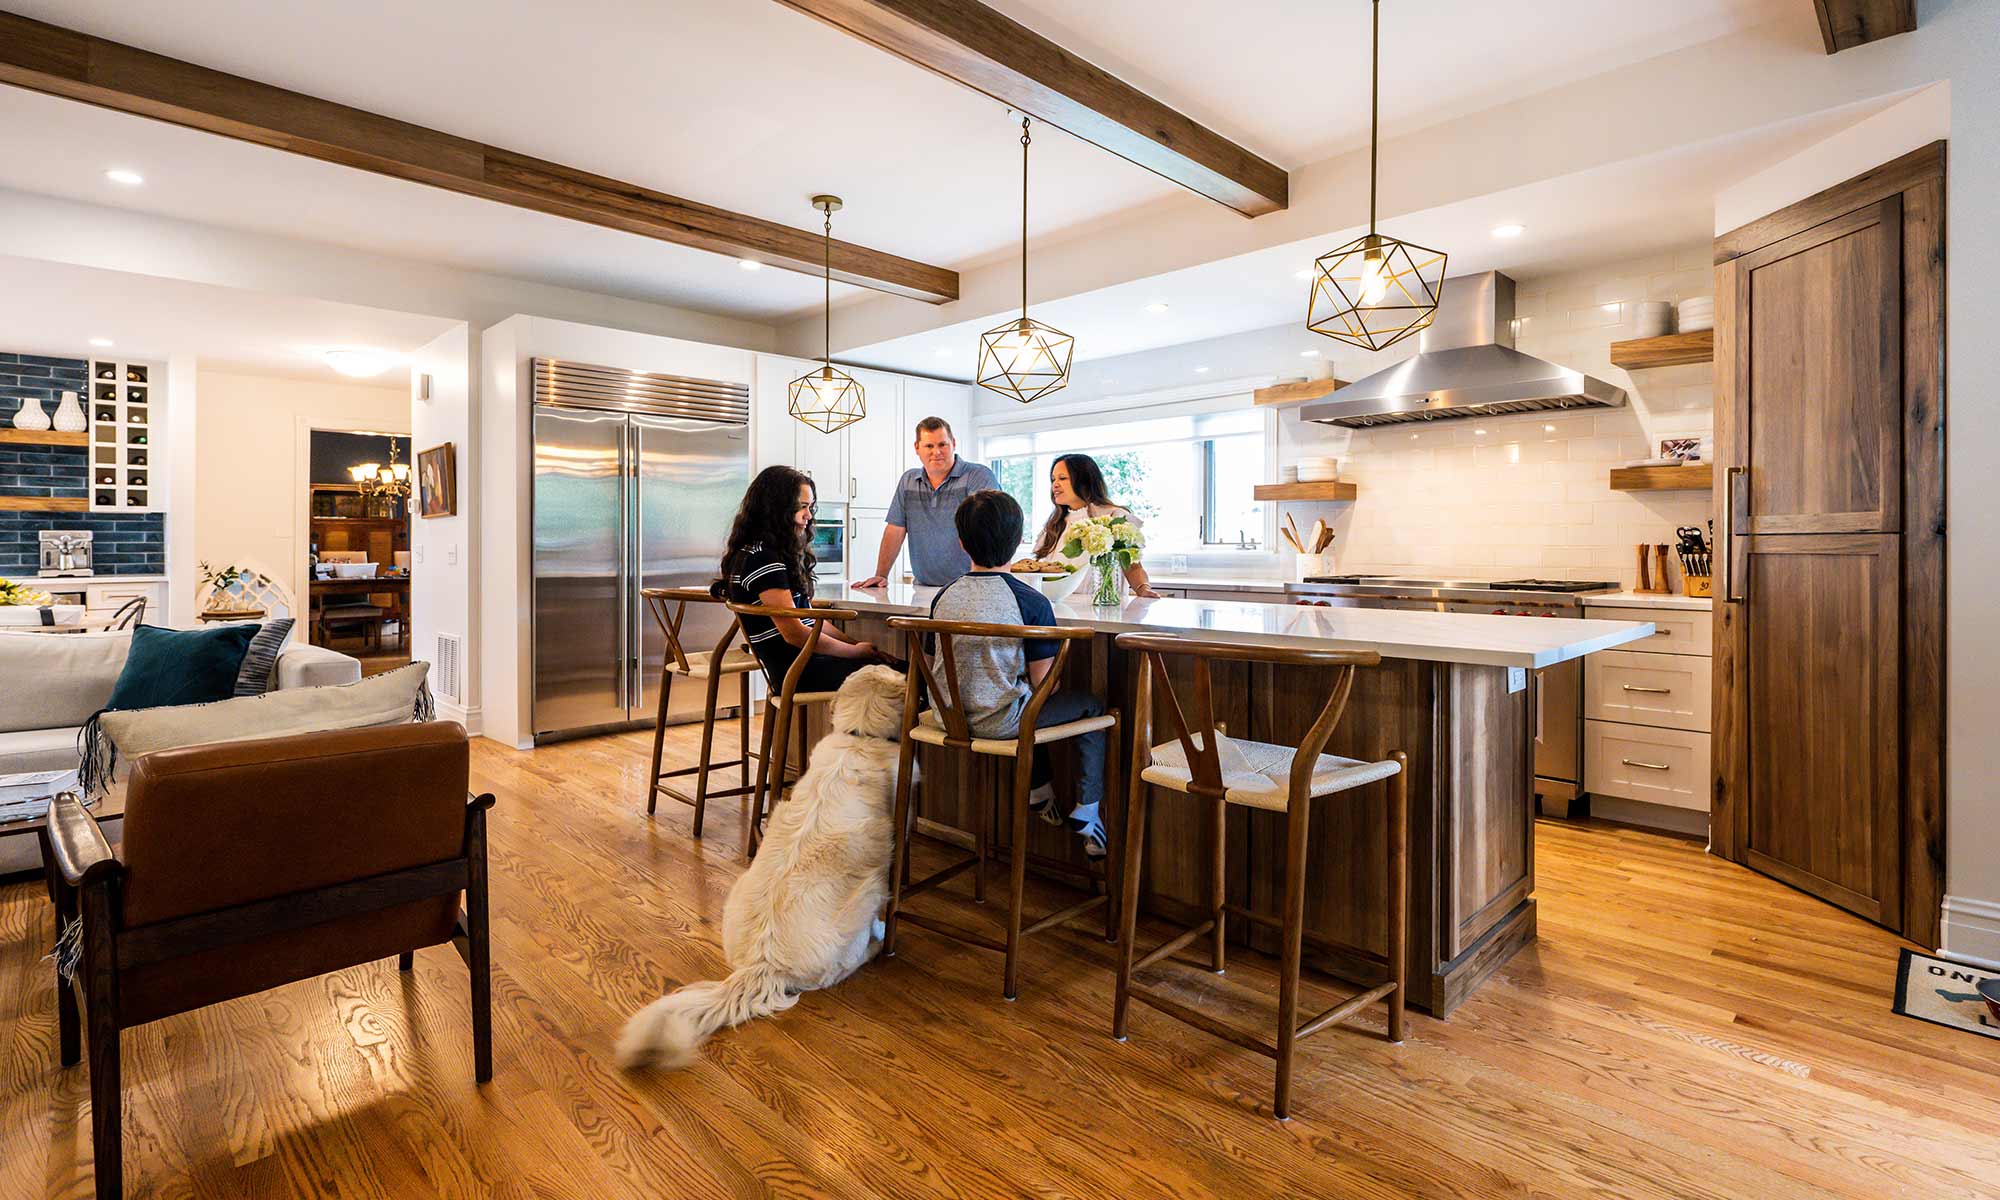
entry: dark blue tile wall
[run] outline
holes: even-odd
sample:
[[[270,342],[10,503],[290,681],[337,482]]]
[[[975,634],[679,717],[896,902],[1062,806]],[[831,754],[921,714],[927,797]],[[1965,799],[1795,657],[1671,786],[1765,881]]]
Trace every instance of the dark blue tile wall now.
[[[38,533],[50,529],[87,529],[93,532],[94,569],[99,575],[164,573],[165,569],[164,513],[50,513],[0,511],[0,576],[32,575],[38,568]],[[0,496],[85,497],[89,494],[87,451],[83,448],[0,444]],[[0,352],[0,426],[10,427],[24,397],[40,398],[45,413],[52,414],[61,391],[68,390],[87,396],[87,361]]]

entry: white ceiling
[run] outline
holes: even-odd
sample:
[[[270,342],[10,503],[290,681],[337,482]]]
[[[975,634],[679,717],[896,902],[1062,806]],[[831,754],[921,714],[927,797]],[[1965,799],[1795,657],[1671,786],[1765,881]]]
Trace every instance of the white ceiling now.
[[[941,265],[962,268],[1015,252],[1019,227],[1017,130],[1000,105],[767,0],[581,0],[560,6],[529,0],[350,0],[336,5],[200,0],[152,6],[116,0],[11,0],[22,14],[757,216],[810,228],[809,194],[833,190],[848,201],[834,228],[841,238]],[[785,271],[740,272],[728,260],[132,118],[0,88],[0,184],[755,319],[785,318],[814,306],[813,281]],[[1000,8],[1290,168],[1366,136],[1366,4],[1255,0],[1163,6],[1151,0],[1000,0]],[[1686,0],[1670,5],[1559,0],[1504,6],[1482,0],[1392,4],[1385,14],[1385,128],[1411,127],[1709,39],[1764,20],[1791,0]],[[1036,139],[1031,232],[1037,239],[1184,193],[1144,170],[1052,130]],[[115,190],[101,175],[112,164],[145,173],[146,187]],[[1242,220],[1215,205],[1210,220]]]
[[[1895,101],[1890,97],[1720,140],[1392,219],[1382,231],[1448,253],[1452,276],[1500,269],[1522,282],[1598,265],[1710,243],[1714,233],[1714,195],[1719,190]],[[1035,305],[1031,314],[1075,336],[1078,361],[1116,356],[1303,320],[1309,284],[1297,277],[1315,258],[1366,230],[1356,228]],[[964,379],[973,374],[978,335],[995,320],[985,317],[851,350],[838,355],[843,362]],[[1527,227],[1520,237],[1495,239],[1492,228],[1509,222]],[[1146,311],[1154,302],[1169,305],[1165,314]]]
[[[202,362],[331,381],[342,380],[318,357],[325,349],[368,348],[404,356],[451,329],[455,321],[306,298],[279,296],[170,279],[0,255],[0,325],[8,351],[80,357],[98,352],[136,359],[164,360],[170,352],[194,353]],[[372,380],[385,385],[408,379],[407,367],[400,365]],[[113,349],[100,351],[89,346],[89,338],[112,339]]]

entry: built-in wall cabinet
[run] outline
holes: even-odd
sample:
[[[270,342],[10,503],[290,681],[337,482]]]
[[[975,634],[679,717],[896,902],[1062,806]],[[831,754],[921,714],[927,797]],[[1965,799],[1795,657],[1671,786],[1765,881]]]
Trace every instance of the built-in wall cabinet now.
[[[165,490],[157,485],[155,431],[164,415],[163,406],[154,401],[166,391],[162,364],[133,361],[94,359],[89,364],[89,392],[85,402],[90,423],[88,458],[91,512],[144,512],[165,510]]]
[[[791,417],[787,409],[788,384],[817,365],[815,361],[772,355],[759,355],[753,396],[753,433],[758,469],[780,462],[794,466],[813,477],[821,504],[847,505],[848,579],[872,576],[892,494],[903,472],[916,465],[913,449],[915,422],[927,416],[942,416],[964,442],[970,430],[970,385],[855,367],[845,368],[864,388],[866,416],[842,430],[826,434]],[[896,574],[908,570],[906,553],[895,566]]]

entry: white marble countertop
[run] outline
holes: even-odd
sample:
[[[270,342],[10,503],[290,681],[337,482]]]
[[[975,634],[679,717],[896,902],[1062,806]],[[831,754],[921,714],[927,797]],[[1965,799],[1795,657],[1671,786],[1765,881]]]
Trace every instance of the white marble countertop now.
[[[1267,603],[1164,598],[1128,600],[1120,610],[1098,610],[1072,599],[1052,602],[1058,625],[1079,625],[1107,632],[1154,631],[1246,643],[1325,649],[1373,649],[1384,657],[1538,669],[1648,637],[1655,631],[1652,623],[1561,618],[1540,618],[1359,608],[1323,608]],[[866,613],[891,615],[926,614],[935,589],[899,584],[865,590],[836,583],[820,587],[816,598]]]
[[[1227,576],[1210,577],[1190,574],[1153,574],[1149,572],[1149,578],[1154,587],[1169,588],[1269,592],[1282,592],[1287,585],[1285,580],[1273,577]]]
[[[1695,610],[1709,611],[1713,606],[1713,599],[1704,597],[1691,597],[1676,593],[1666,595],[1621,591],[1616,593],[1586,594],[1580,597],[1584,605],[1609,607]]]

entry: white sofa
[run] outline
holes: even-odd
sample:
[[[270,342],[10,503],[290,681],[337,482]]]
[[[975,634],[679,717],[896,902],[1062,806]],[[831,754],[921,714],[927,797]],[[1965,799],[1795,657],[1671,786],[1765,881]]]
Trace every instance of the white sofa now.
[[[108,702],[132,644],[130,631],[58,634],[0,630],[0,774],[75,768],[79,761],[78,737],[81,726]],[[274,687],[280,689],[356,682],[362,675],[358,659],[322,647],[293,643],[284,648],[276,665]],[[0,838],[0,874],[32,868],[40,861],[34,838]]]

